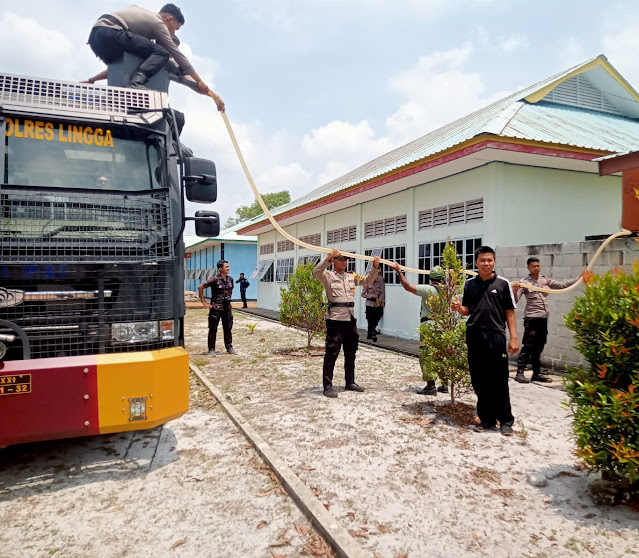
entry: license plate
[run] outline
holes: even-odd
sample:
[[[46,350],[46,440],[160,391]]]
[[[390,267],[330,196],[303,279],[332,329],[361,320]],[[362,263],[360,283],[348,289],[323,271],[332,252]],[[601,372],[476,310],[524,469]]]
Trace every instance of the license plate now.
[[[23,374],[19,375],[8,375],[0,376],[0,395],[17,394],[22,394],[31,393],[31,374]]]

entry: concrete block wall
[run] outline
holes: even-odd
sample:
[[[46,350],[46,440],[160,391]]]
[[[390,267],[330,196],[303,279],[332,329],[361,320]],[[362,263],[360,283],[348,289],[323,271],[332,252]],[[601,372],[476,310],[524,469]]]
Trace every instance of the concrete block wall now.
[[[541,265],[541,273],[547,277],[560,281],[577,277],[591,261],[603,241],[587,241],[556,244],[534,245],[496,248],[496,272],[512,281],[528,276],[526,261],[531,256],[539,257]],[[542,356],[542,366],[562,371],[566,366],[587,366],[586,362],[580,353],[574,349],[574,340],[572,332],[564,326],[563,317],[573,306],[575,298],[583,294],[583,285],[568,293],[548,295],[547,300],[549,311],[549,330],[548,341]],[[639,260],[639,244],[636,239],[620,238],[613,241],[598,258],[592,270],[595,274],[604,274],[615,267],[630,270],[634,260]],[[520,342],[523,334],[523,319],[525,300],[521,299],[516,310],[518,332]]]

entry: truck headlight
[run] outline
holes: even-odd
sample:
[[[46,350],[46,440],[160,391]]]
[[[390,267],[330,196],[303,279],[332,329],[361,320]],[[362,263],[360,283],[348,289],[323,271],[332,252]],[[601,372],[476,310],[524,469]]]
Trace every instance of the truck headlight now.
[[[160,336],[160,340],[174,340],[174,334],[173,327],[174,329],[174,324],[173,320],[165,320],[160,322],[159,321]]]
[[[112,337],[113,341],[121,343],[133,343],[158,340],[158,322],[134,322],[132,323],[116,323],[112,324]]]

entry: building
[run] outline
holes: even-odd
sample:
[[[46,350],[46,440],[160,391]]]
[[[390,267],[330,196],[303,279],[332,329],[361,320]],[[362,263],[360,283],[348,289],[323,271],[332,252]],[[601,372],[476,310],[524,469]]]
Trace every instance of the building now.
[[[221,259],[228,260],[231,269],[230,274],[236,281],[242,271],[247,279],[256,266],[257,260],[257,236],[239,236],[236,230],[247,223],[241,223],[224,230],[216,237],[203,239],[195,236],[184,236],[185,246],[185,291],[197,291],[199,286],[203,281],[217,273],[216,263]],[[255,300],[257,296],[257,281],[251,279],[251,284],[247,290],[247,300]],[[233,300],[240,300],[239,284],[233,293]]]
[[[368,254],[378,248],[383,258],[424,270],[440,263],[442,248],[447,238],[453,239],[466,264],[472,267],[473,249],[482,244],[501,247],[584,241],[585,237],[610,234],[619,230],[621,206],[621,182],[619,176],[598,177],[597,157],[639,149],[639,96],[603,55],[549,78],[494,103],[369,162],[273,212],[288,233],[311,244]],[[299,260],[320,256],[282,238],[263,215],[238,230],[239,234],[257,235],[259,251],[257,273],[259,277],[258,306],[277,310],[280,288]],[[399,285],[394,273],[388,268],[383,271],[387,284],[387,307],[381,326],[382,332],[416,339],[417,335],[419,306]],[[364,307],[360,300],[356,307],[357,318],[364,320]],[[411,282],[428,281],[424,275],[408,277]],[[363,273],[365,261],[353,262],[359,273]]]

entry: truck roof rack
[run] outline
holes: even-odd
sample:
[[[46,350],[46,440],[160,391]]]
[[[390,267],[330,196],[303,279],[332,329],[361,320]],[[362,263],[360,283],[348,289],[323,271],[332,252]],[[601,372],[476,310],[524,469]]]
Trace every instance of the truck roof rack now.
[[[126,122],[144,124],[152,123],[160,118],[163,110],[169,106],[167,94],[156,91],[114,87],[0,73],[0,111],[40,116],[47,115],[59,117],[99,120],[111,122]]]

